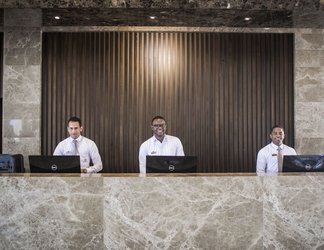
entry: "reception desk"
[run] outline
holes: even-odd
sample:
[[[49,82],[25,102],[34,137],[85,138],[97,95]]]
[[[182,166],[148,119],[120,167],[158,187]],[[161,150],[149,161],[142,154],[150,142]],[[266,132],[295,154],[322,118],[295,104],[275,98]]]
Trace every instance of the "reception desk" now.
[[[0,210],[0,249],[213,249],[324,249],[324,173],[304,174],[282,174],[271,176],[258,176],[254,173],[238,174],[156,175],[148,175],[142,178],[137,174],[81,174],[71,174],[51,175],[27,173],[23,174],[0,174],[1,199]]]

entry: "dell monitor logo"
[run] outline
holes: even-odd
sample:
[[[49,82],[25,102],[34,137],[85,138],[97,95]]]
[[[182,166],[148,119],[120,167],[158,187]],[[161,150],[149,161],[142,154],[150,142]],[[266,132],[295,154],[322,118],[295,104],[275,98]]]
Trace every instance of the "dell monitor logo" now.
[[[58,167],[56,166],[58,165],[53,164],[51,167],[52,170],[55,171],[56,171]]]
[[[174,171],[175,169],[174,165],[169,165],[169,171]]]

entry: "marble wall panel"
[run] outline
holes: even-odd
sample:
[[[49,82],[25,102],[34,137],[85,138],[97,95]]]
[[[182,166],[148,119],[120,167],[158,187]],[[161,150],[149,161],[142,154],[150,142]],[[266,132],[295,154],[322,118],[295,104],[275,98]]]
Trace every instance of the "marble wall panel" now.
[[[295,53],[295,63],[296,67],[322,67],[324,64],[324,58],[323,60],[324,54],[324,50],[296,50]]]
[[[37,154],[40,150],[40,107],[41,99],[40,66],[28,66],[21,65],[17,66],[4,66],[4,77],[3,96],[5,103],[3,111],[3,123],[4,139],[3,137],[4,152],[12,154],[20,153],[26,156],[29,154]]]
[[[5,66],[3,70],[4,72],[3,77],[5,83],[3,87],[3,96],[7,102],[16,104],[20,103],[33,104],[39,104],[41,100],[41,82],[40,75],[41,67],[38,63],[38,65],[26,65]],[[9,110],[10,114],[14,112],[14,110]],[[37,117],[39,117],[39,113],[36,113]],[[33,110],[29,110],[31,114]]]
[[[324,114],[324,106],[322,102],[302,102],[296,104],[296,113],[295,117],[296,125],[296,138],[310,138],[308,137],[317,138],[324,138],[324,124],[323,120]]]
[[[303,154],[307,155],[307,154],[311,155],[312,154],[324,154],[324,139],[322,138],[313,138],[308,137],[304,138],[298,138],[296,141],[297,154]]]
[[[295,84],[297,84],[300,86],[298,87],[303,87],[303,85],[312,85],[317,84],[319,85],[323,83],[324,77],[324,72],[323,68],[319,67],[296,67],[295,72]],[[308,101],[313,101],[311,100],[305,100]],[[316,98],[317,94],[316,96],[313,96]]]
[[[3,80],[3,153],[15,154],[18,153],[23,154],[26,160],[28,154],[40,154],[40,134],[41,90],[41,64],[42,48],[40,27],[41,23],[41,10],[34,9],[30,10],[18,9],[9,9],[4,12],[4,55]],[[24,165],[28,165],[27,160]]]
[[[39,65],[41,61],[40,54],[40,50],[36,48],[29,48],[28,50],[24,49],[16,48],[12,48],[8,49],[5,49],[4,52],[5,64],[8,65]]]
[[[6,154],[22,154],[24,157],[24,163],[25,171],[29,173],[29,164],[28,155],[32,155],[39,154],[34,152],[39,152],[39,146],[41,142],[40,138],[38,137],[4,137],[3,139],[3,143],[6,147]],[[39,134],[39,129],[38,132]]]
[[[324,69],[320,67],[296,67],[295,72],[295,91],[296,89],[295,101],[298,107],[299,102],[307,103],[308,102],[324,102],[324,96],[319,93],[324,93]]]
[[[0,184],[2,192],[0,199],[0,226],[1,230],[0,235],[0,249],[103,249],[103,196],[102,183],[103,179],[99,178],[65,178],[49,177],[41,178],[37,177],[23,178],[18,178],[4,177],[0,179]]]
[[[104,213],[105,233],[104,237],[106,249],[262,249],[262,179],[253,177],[223,178],[200,178],[191,177],[178,178],[159,177],[155,178],[136,178],[128,179],[123,178],[105,179],[104,190],[110,190],[105,195],[105,206]]]
[[[323,249],[324,245],[324,222],[323,218],[324,214],[324,201],[322,197],[324,190],[324,181],[322,177],[316,176],[300,177],[288,177],[264,178],[264,229],[263,233],[264,245],[264,249]]]
[[[308,30],[310,31],[298,32],[295,35],[295,129],[296,149],[299,154],[315,154],[324,152],[324,145],[322,142],[324,139],[324,127],[322,119],[324,112],[324,59],[324,37],[323,30]]]
[[[7,137],[8,139],[23,138],[38,138],[40,135],[39,121],[32,119],[25,118],[23,119],[16,119],[4,120],[3,124],[8,127],[5,127],[4,130],[7,131]]]
[[[312,30],[312,32],[310,33],[296,33],[295,36],[295,41],[296,41],[295,45],[295,49],[298,50],[324,50],[324,37],[322,33],[322,30]]]
[[[20,28],[18,28],[11,27],[6,29],[6,33],[5,34],[6,38],[4,42],[4,48],[7,49],[20,49],[27,48],[38,49],[37,54],[41,53],[41,34],[39,29],[33,28],[27,28],[29,29],[18,27]]]
[[[17,101],[16,103],[8,101],[7,103],[8,107],[4,112],[5,116],[7,116],[3,119],[8,121],[7,127],[13,129],[11,124],[10,123],[11,120],[17,120],[21,119],[24,125],[24,119],[33,119],[35,115],[39,115],[40,113],[40,104],[26,102],[26,103],[19,102]],[[40,120],[38,116],[36,120]]]
[[[298,91],[295,98],[296,102],[304,102],[302,103],[309,102],[318,102],[322,103],[323,106],[324,104],[324,95],[318,94],[320,93],[324,93],[324,83],[318,83],[314,84],[313,82],[309,84],[296,84],[295,87]]]

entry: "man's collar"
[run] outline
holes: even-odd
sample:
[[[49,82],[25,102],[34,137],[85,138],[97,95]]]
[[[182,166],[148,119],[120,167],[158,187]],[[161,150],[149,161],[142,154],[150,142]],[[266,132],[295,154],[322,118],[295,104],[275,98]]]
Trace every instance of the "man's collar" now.
[[[77,139],[73,139],[70,135],[70,139],[71,141],[76,140],[79,142],[81,141],[82,137],[82,135],[80,135]]]
[[[154,136],[156,135],[153,135],[153,136],[153,140],[156,141],[161,141],[159,140]],[[167,139],[167,135],[165,134],[162,141],[165,141],[163,140]]]
[[[276,149],[278,149],[278,146],[272,142],[271,143],[272,147]],[[279,147],[282,149],[283,149],[283,145],[285,144],[281,144]]]

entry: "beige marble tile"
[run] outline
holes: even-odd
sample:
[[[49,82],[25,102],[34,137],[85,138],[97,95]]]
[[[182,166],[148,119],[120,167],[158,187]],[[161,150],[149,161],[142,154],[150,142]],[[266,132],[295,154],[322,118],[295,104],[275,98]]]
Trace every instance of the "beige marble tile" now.
[[[28,166],[27,156],[30,154],[40,154],[40,131],[41,127],[40,123],[41,101],[41,33],[36,21],[41,21],[40,10],[9,10],[5,12],[4,21],[6,27],[4,37],[4,55],[3,80],[3,153],[14,154],[23,154],[25,161],[25,166]],[[24,19],[27,18],[28,22]]]
[[[309,137],[316,138],[324,138],[324,124],[322,119],[324,116],[324,102],[299,102],[295,104],[295,108],[296,116],[295,114],[296,129],[295,138],[305,138]]]
[[[39,65],[41,62],[41,53],[39,49],[37,48],[29,48],[28,50],[24,49],[16,48],[13,48],[9,49],[5,49],[4,52],[4,61],[6,65]]]
[[[14,103],[27,103],[32,104],[30,103],[35,103],[39,104],[41,100],[41,65],[34,66],[28,65],[30,66],[9,66],[5,65],[4,68],[4,73],[3,77],[5,83],[3,87],[4,93],[3,97],[5,102]]]
[[[311,154],[309,155],[316,154],[324,154],[324,140],[323,136],[321,139],[320,137],[314,138],[307,137],[305,138],[298,138],[296,141],[296,149],[298,154],[306,154],[304,155]]]
[[[40,119],[40,108],[39,104],[35,103],[16,103],[8,101],[7,100],[8,107],[7,105],[4,109],[4,116],[6,120],[17,119]]]
[[[9,178],[4,177],[0,179],[0,185],[2,190],[0,212],[1,210],[1,219],[0,226],[1,230],[0,239],[0,249],[103,249],[103,225],[102,200],[103,196],[102,185],[102,179],[98,178],[57,178],[53,177],[37,178],[32,177],[28,178]]]
[[[10,119],[8,120],[4,120],[3,122],[4,130],[7,132],[6,135],[7,138],[24,138],[28,137],[32,138],[36,138],[40,136],[40,119]]]
[[[5,49],[10,48],[22,49],[33,48],[38,48],[40,52],[41,50],[41,37],[42,35],[39,29],[33,28],[19,28],[15,29],[7,29],[5,33],[5,37],[4,46]]]
[[[323,67],[324,60],[323,58],[324,54],[324,50],[296,50],[295,53],[295,63],[296,67]]]
[[[130,180],[126,178],[115,179],[105,179],[104,189],[110,191],[106,193],[104,214],[105,222],[105,243],[106,249],[214,249],[222,246],[226,249],[262,249],[262,179],[250,177],[228,179],[230,178],[169,178],[165,178],[139,178]]]
[[[322,83],[322,82],[324,79],[324,72],[322,67],[295,67],[295,84],[300,84],[298,85],[302,86],[302,84],[315,84]]]
[[[324,38],[323,34],[315,34],[313,33],[309,34],[297,33],[295,36],[295,49],[298,50],[324,50]]]
[[[324,84],[320,83],[321,82],[315,83],[312,80],[312,83],[305,83],[301,84],[297,83],[295,87],[296,91],[295,100],[297,102],[305,102],[303,103],[312,102],[318,102],[323,103],[324,101],[324,97],[323,95],[319,95],[319,93],[324,93]]]
[[[324,233],[323,235],[324,222],[323,218],[324,212],[324,200],[322,199],[324,188],[324,181],[322,177],[318,176],[288,177],[264,178],[264,218],[264,249],[321,249],[324,244]]]
[[[35,155],[40,154],[40,146],[39,148],[40,142],[40,138],[38,137],[4,137],[3,140],[3,153],[6,154],[22,154],[24,157],[25,166],[29,169],[28,162],[28,155],[37,154]]]

